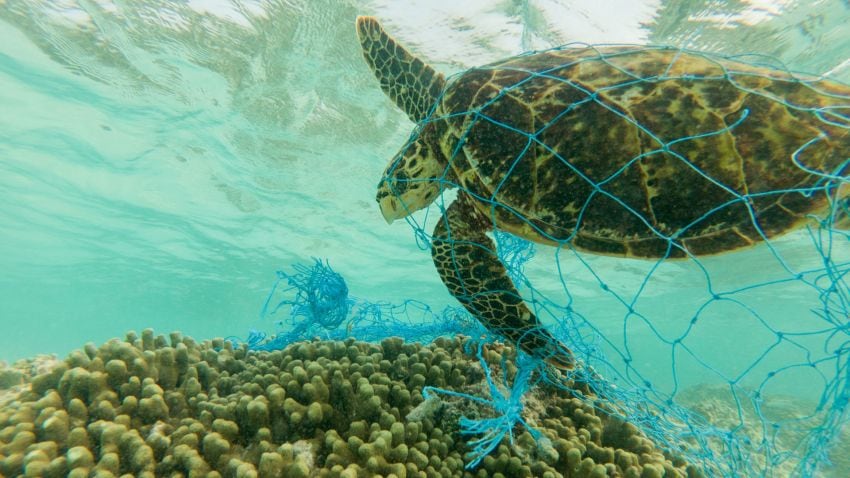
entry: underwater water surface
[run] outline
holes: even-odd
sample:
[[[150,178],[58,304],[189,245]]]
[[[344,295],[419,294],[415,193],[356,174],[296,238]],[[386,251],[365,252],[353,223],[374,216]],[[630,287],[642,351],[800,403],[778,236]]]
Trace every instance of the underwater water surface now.
[[[641,1],[538,0],[491,2],[348,0],[291,1],[225,0],[156,2],[0,0],[0,360],[11,361],[41,353],[65,354],[87,342],[101,343],[131,330],[179,331],[200,340],[228,336],[246,337],[250,329],[276,334],[276,320],[260,313],[279,270],[324,257],[344,279],[352,296],[396,304],[412,298],[437,310],[458,304],[440,281],[427,250],[421,248],[412,228],[399,221],[388,227],[375,204],[375,188],[388,161],[408,138],[413,125],[381,92],[361,53],[353,25],[356,15],[374,15],[413,52],[447,75],[516,54],[574,42],[662,44],[729,55],[763,55],[794,70],[850,83],[850,4],[841,0]],[[802,230],[750,250],[688,262],[656,262],[570,254],[540,245],[524,271],[535,291],[559,306],[570,306],[586,322],[581,332],[609,358],[609,378],[616,383],[647,382],[661,394],[679,393],[683,404],[699,408],[701,385],[719,402],[728,401],[728,383],[755,388],[788,363],[817,362],[818,366],[786,370],[766,388],[780,400],[801,400],[802,416],[848,395],[846,354],[831,362],[847,332],[820,322],[823,290],[787,278],[810,272],[816,284],[825,260],[815,231]],[[711,298],[712,291],[737,291],[734,302],[706,307],[698,327],[688,328],[695,306]],[[840,266],[850,260],[850,244],[836,235],[829,258]],[[622,298],[637,297],[648,321],[628,321]],[[691,355],[671,348],[669,339],[687,331]],[[776,330],[801,336],[793,345],[776,343]],[[558,324],[560,315],[540,313],[545,323]]]

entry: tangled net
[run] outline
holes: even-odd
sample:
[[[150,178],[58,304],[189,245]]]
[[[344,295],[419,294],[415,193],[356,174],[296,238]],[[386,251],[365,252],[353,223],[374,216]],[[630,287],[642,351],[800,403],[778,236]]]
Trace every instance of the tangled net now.
[[[850,466],[844,461],[850,444],[841,427],[848,421],[850,330],[847,277],[850,266],[846,189],[850,146],[850,88],[818,78],[803,78],[765,57],[726,57],[672,48],[595,46],[582,49],[555,67],[536,63],[536,51],[470,72],[492,72],[499,89],[464,111],[442,111],[437,106],[451,101],[445,91],[427,118],[418,125],[399,157],[414,145],[431,123],[463,124],[444,176],[436,178],[441,192],[456,188],[491,207],[490,219],[497,227],[507,217],[524,221],[530,230],[557,244],[553,258],[558,281],[553,288],[550,274],[537,281],[511,275],[526,303],[580,359],[579,375],[624,418],[715,476],[809,476]],[[523,167],[534,158],[551,160],[580,178],[568,187],[587,191],[570,235],[560,237],[523,214],[522,205],[501,203],[496,192],[489,197],[463,187],[452,167],[467,171],[472,166],[463,149],[500,136],[524,137],[490,176],[494,192],[526,179]],[[650,144],[606,175],[576,166],[546,135],[580,109],[592,107],[635,128]],[[692,209],[691,220],[674,229],[657,225],[629,198],[610,193],[632,165],[663,156],[684,176],[664,186],[689,189],[696,180],[707,182],[705,194],[721,194],[727,199],[702,212],[697,196],[679,207]],[[777,172],[803,178],[794,187],[735,189],[726,177],[716,177],[706,171],[706,153],[723,154],[723,140],[759,130],[761,142],[736,145],[737,151],[757,155],[772,132],[804,138],[787,157],[773,160]],[[581,251],[582,228],[604,209],[648,229],[668,251],[656,260],[602,259]],[[671,89],[666,108],[654,111],[656,118],[632,116],[609,99],[630,97],[669,81],[708,103],[715,85],[731,85],[744,94],[741,107],[726,116],[721,127],[707,128],[697,120],[687,124],[688,97]],[[719,216],[749,216],[747,235],[763,242],[752,250],[705,258],[692,252],[682,239]],[[520,91],[555,82],[577,100],[564,104],[542,124],[504,113]],[[802,232],[779,239],[780,228],[762,212],[781,195],[799,202],[818,201],[826,205]],[[813,129],[805,132],[783,130],[782,125],[754,123],[774,118],[759,108],[779,108]],[[435,228],[429,214],[407,218],[419,238]],[[398,177],[391,164],[385,179],[407,189],[403,183],[423,180]],[[640,278],[629,283],[617,269],[641,269]],[[604,71],[597,77],[580,77],[582,68]],[[556,55],[572,51],[570,45],[546,52]],[[499,83],[499,76],[518,79],[512,84]],[[442,212],[448,207],[442,196],[436,202]],[[605,135],[604,131],[587,131],[585,135]],[[815,166],[813,158],[830,157]],[[595,282],[595,294],[586,289]],[[738,275],[724,271],[736,267]]]
[[[724,57],[667,48],[627,48],[589,47],[570,62],[551,68],[531,68],[534,53],[471,71],[510,70],[522,80],[501,89],[474,109],[442,116],[436,105],[415,130],[401,156],[430,124],[463,117],[466,125],[443,176],[427,180],[439,182],[440,192],[457,188],[492,207],[500,258],[527,305],[558,339],[570,347],[580,364],[569,377],[586,383],[607,410],[641,428],[652,440],[704,469],[711,476],[837,476],[849,467],[847,422],[850,397],[850,290],[846,281],[850,265],[850,234],[845,230],[848,210],[845,188],[850,146],[832,144],[850,141],[850,89],[822,79],[804,79],[763,57]],[[502,166],[494,191],[515,181],[523,159],[540,150],[573,171],[588,194],[569,237],[551,236],[514,206],[463,188],[451,169],[453,165],[469,166],[462,150],[477,124],[525,138],[526,146]],[[794,118],[803,117],[818,130],[780,162],[784,173],[808,177],[793,187],[740,192],[706,171],[704,152],[719,152],[709,146],[748,128],[770,134],[773,124],[754,124],[754,118],[771,118],[752,109],[765,105],[779,106]],[[661,155],[688,173],[679,186],[699,179],[722,191],[729,198],[677,228],[657,227],[629,200],[608,191],[630,165]],[[599,107],[635,128],[653,144],[603,178],[579,169],[544,140],[544,132],[580,108]],[[699,130],[699,123],[668,128],[666,123],[643,124],[605,98],[668,81],[700,88],[707,95],[712,84],[730,84],[751,98],[720,128]],[[369,341],[393,335],[415,340],[443,333],[479,336],[484,332],[461,310],[435,315],[424,303],[410,301],[400,306],[363,302],[356,304],[345,332]],[[601,203],[621,209],[616,212],[652,231],[667,252],[652,260],[600,258],[577,247],[585,222],[592,221]],[[488,107],[537,80],[556,81],[580,98],[532,132],[488,114]],[[491,402],[503,420],[462,424],[466,433],[484,435],[476,441],[473,465],[519,423],[519,398],[533,386],[531,371],[541,369],[539,360],[521,360],[522,380],[505,395],[490,376]],[[747,235],[762,242],[757,247],[709,258],[693,253],[681,238],[722,214],[744,214],[750,218]],[[764,207],[781,194],[803,203],[816,200],[825,205],[805,228],[780,239],[783,227],[765,223]],[[536,252],[528,242],[498,231],[500,207],[558,246]],[[558,72],[585,64],[605,65],[612,73],[593,85],[581,84]],[[421,245],[429,248],[436,214],[407,216]],[[649,75],[625,58],[640,52],[668,58],[666,66]],[[844,156],[824,170],[806,162],[831,147]],[[690,72],[679,59],[685,55],[705,60],[705,66]],[[423,314],[417,321],[402,320],[412,307]],[[444,212],[449,200],[441,195],[434,203]],[[423,179],[395,177],[396,185]],[[671,114],[668,121],[681,123],[683,116]],[[757,155],[759,143],[747,145]],[[433,327],[423,335],[424,322]],[[550,50],[563,53],[572,46]]]
[[[351,336],[364,341],[379,342],[389,336],[397,336],[427,343],[441,336],[465,335],[472,336],[486,335],[487,331],[460,307],[447,307],[438,313],[425,303],[417,300],[407,300],[400,304],[385,302],[375,302],[350,296],[346,283],[342,276],[331,268],[328,262],[315,259],[312,265],[294,264],[294,274],[277,270],[277,280],[272,287],[261,312],[262,318],[281,313],[282,309],[289,308],[289,315],[277,321],[278,332],[271,337],[258,330],[251,330],[245,342],[253,350],[281,350],[291,343],[318,338],[328,340],[343,340]],[[227,337],[232,341],[238,343],[244,342],[237,337]],[[279,287],[284,280],[289,287]]]

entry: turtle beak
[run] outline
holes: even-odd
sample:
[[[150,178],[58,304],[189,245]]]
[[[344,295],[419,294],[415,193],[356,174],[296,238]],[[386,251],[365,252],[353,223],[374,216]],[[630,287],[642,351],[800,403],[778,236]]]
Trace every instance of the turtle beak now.
[[[396,197],[392,195],[387,195],[379,200],[379,206],[382,214],[387,223],[391,225],[394,220],[405,217],[407,213],[404,207],[400,205]]]

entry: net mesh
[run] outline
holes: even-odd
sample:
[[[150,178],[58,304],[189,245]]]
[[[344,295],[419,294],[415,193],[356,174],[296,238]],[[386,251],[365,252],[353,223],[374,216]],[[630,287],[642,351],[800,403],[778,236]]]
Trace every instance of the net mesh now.
[[[427,343],[440,336],[466,335],[476,337],[489,333],[461,307],[447,307],[438,312],[422,301],[406,300],[400,304],[364,299],[351,296],[343,277],[331,268],[327,261],[315,259],[312,264],[297,264],[293,266],[294,272],[276,271],[277,278],[261,311],[261,318],[285,316],[276,321],[277,332],[272,336],[254,328],[244,340],[234,336],[227,339],[240,343],[247,343],[252,350],[280,350],[295,342],[314,339],[341,340],[352,337],[365,341],[379,342],[390,335]]]
[[[522,422],[520,398],[539,378],[565,384],[564,377],[587,383],[595,403],[641,428],[654,441],[704,469],[711,476],[838,476],[849,468],[846,424],[850,397],[850,290],[846,281],[850,265],[844,186],[850,154],[850,88],[823,79],[803,77],[762,56],[724,57],[678,49],[595,46],[574,50],[575,45],[526,55],[460,74],[416,129],[383,178],[401,200],[414,184],[425,182],[440,189],[434,208],[406,217],[421,245],[431,248],[431,232],[451,206],[447,190],[456,190],[489,208],[488,222],[495,224],[499,258],[524,302],[555,337],[571,349],[578,363],[570,372],[553,372],[536,357],[523,358],[514,385],[487,376],[492,396],[466,398],[490,403],[498,416],[490,421],[464,422],[462,430],[474,435],[472,466]],[[318,295],[303,291],[315,286],[303,268],[300,278],[283,275],[297,291],[293,314],[311,319],[291,330],[333,338],[345,333],[370,341],[395,334],[409,339],[459,333],[477,337],[487,334],[462,308],[436,313],[419,301],[395,305],[356,300],[327,309]],[[424,136],[435,130],[451,143],[443,176],[424,178],[401,174],[405,155],[419,152]],[[571,178],[548,192],[579,197],[554,213],[526,200],[548,187],[545,163]],[[651,211],[628,193],[640,167],[647,197],[670,195],[672,203],[655,202]],[[479,91],[481,100],[465,109],[448,108],[464,84]],[[748,178],[740,183],[718,163],[726,154],[738,155]],[[553,247],[537,250],[524,239],[498,231],[500,225],[547,240]],[[610,155],[625,152],[623,130],[636,136],[637,152],[612,161]],[[471,163],[469,158],[493,153],[496,144],[501,164]],[[712,235],[712,224],[735,223],[735,235]],[[347,312],[348,322],[316,317],[334,310]],[[555,92],[542,112],[528,101]],[[593,163],[574,159],[590,148],[602,158]],[[569,227],[549,227],[564,211],[570,211]],[[448,231],[449,242],[465,243],[464,231]],[[322,277],[329,270],[318,261],[310,277]],[[649,258],[601,257],[585,250]],[[509,194],[534,179],[523,196]],[[557,139],[570,129],[575,145]],[[623,247],[627,235],[643,239]],[[726,252],[753,241],[756,247]]]

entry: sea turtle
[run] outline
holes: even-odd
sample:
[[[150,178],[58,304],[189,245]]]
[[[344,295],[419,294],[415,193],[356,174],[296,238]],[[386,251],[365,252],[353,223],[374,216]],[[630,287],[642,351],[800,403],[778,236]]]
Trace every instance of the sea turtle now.
[[[678,258],[720,253],[742,248],[801,226],[809,215],[827,213],[832,203],[847,197],[841,187],[850,171],[850,87],[823,79],[800,79],[782,69],[669,47],[634,46],[568,47],[524,54],[469,70],[448,80],[395,42],[373,17],[359,17],[355,24],[365,58],[386,93],[417,125],[411,140],[391,161],[378,186],[377,200],[388,223],[429,205],[447,188],[458,187],[457,199],[447,207],[432,233],[432,258],[448,290],[482,323],[531,354],[563,369],[575,364],[571,352],[544,329],[517,292],[486,233],[496,228],[535,242],[601,254],[643,258]]]

